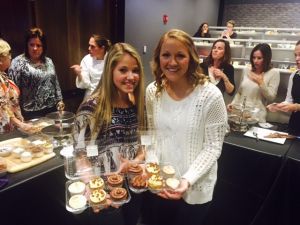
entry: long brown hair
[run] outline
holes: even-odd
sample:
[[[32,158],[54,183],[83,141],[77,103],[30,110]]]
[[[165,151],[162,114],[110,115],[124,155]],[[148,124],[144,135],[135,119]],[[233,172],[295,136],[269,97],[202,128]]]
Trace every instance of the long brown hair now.
[[[115,43],[110,49],[108,53],[107,57],[105,61],[104,70],[100,81],[92,96],[97,98],[97,108],[94,114],[95,124],[93,132],[99,132],[104,126],[108,126],[111,122],[112,116],[113,102],[116,97],[117,89],[113,82],[113,72],[118,63],[125,54],[129,54],[131,56],[136,59],[139,69],[139,82],[133,93],[136,101],[137,112],[138,120],[138,124],[139,128],[144,128],[144,95],[145,91],[144,82],[144,73],[141,59],[137,51],[130,45],[126,43]]]

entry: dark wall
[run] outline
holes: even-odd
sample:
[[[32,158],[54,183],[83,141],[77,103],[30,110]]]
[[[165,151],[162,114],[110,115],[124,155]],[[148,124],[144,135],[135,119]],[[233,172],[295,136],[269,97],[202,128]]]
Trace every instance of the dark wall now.
[[[124,40],[124,0],[53,0],[49,1],[45,0],[12,0],[1,2],[0,27],[0,31],[2,38],[8,41],[12,47],[13,51],[13,57],[23,52],[23,39],[25,30],[35,25],[41,28],[45,33],[47,37],[48,50],[47,54],[54,62],[60,83],[61,87],[65,91],[76,89],[75,84],[75,76],[69,67],[74,64],[79,64],[83,56],[88,53],[88,41],[91,34],[100,34],[105,36],[114,42]]]
[[[278,0],[255,1],[253,0],[243,1],[231,0],[227,0],[224,5],[223,20],[222,24],[225,25],[227,20],[232,19],[236,20],[236,26],[253,27],[265,27],[288,28],[300,28],[300,1]]]
[[[28,0],[12,0],[8,1],[1,1],[0,25],[0,37],[8,41],[12,48],[12,53],[13,57],[23,52],[23,32],[27,27],[31,25],[30,8]]]

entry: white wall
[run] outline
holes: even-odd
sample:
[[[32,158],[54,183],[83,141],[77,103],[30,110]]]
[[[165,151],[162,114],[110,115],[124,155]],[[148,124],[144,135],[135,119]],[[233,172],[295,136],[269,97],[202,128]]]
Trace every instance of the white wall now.
[[[161,35],[166,31],[173,28],[181,29],[192,35],[195,33],[201,23],[205,21],[212,25],[216,26],[217,24],[219,4],[220,0],[125,0],[125,41],[133,45],[138,50],[142,57],[146,75],[146,85],[153,80],[149,64],[155,47]],[[165,13],[169,16],[169,21],[167,25],[163,25],[162,18]],[[143,46],[147,46],[147,52],[143,55]]]

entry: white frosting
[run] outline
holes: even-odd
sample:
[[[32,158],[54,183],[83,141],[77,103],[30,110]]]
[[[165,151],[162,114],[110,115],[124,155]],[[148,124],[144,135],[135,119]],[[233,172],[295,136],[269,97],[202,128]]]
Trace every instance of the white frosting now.
[[[78,209],[82,208],[86,206],[87,200],[85,196],[83,195],[79,194],[77,195],[73,195],[69,200],[69,206],[73,208],[74,209]]]
[[[174,189],[178,188],[178,187],[180,183],[180,181],[178,179],[174,178],[168,178],[166,181],[166,185],[171,188]]]
[[[169,165],[163,167],[163,172],[166,174],[170,175],[174,175],[175,174],[175,170],[173,166]]]
[[[69,192],[72,194],[82,194],[85,190],[85,185],[84,183],[80,181],[76,181],[76,182],[71,183],[68,188]]]
[[[12,153],[14,158],[20,158],[21,157],[21,153],[25,151],[25,149],[19,147],[14,149],[13,148]]]
[[[23,152],[22,152],[20,157],[22,162],[30,162],[32,160],[32,156],[31,152],[25,151]]]

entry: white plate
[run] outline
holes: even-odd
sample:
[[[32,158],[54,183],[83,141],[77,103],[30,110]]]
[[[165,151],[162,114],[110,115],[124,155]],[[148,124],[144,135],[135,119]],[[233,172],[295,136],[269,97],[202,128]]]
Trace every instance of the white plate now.
[[[268,129],[269,128],[273,127],[273,125],[269,123],[258,123],[260,127]]]
[[[286,139],[287,138],[268,138],[264,137],[272,133],[276,133],[285,134],[287,135],[289,133],[275,131],[273,130],[265,129],[257,127],[253,127],[247,131],[244,135],[248,137],[255,138],[260,139],[258,140],[263,140],[272,142],[280,144],[284,144]],[[258,135],[255,135],[256,134]]]

